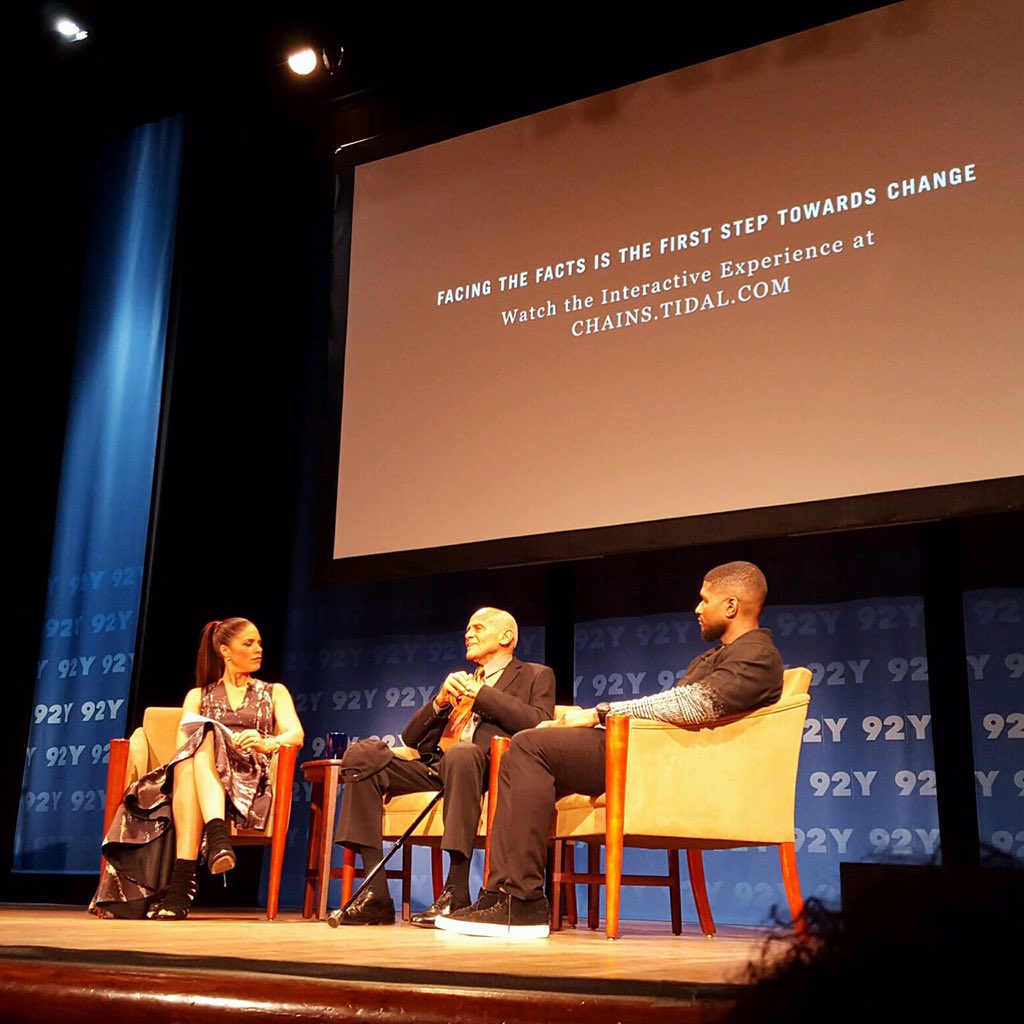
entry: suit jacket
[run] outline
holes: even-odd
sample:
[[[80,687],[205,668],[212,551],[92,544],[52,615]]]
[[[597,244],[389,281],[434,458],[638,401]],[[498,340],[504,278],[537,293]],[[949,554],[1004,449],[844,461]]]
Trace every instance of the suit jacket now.
[[[510,736],[519,731],[536,726],[539,722],[553,717],[555,697],[555,678],[552,670],[545,665],[520,661],[514,657],[493,685],[481,687],[473,706],[473,711],[481,716],[473,737],[473,743],[489,751],[491,738],[497,735]],[[440,714],[435,714],[431,700],[413,716],[403,733],[404,742],[418,750],[422,761],[431,764],[439,760],[442,755],[438,744],[452,709],[447,705]]]

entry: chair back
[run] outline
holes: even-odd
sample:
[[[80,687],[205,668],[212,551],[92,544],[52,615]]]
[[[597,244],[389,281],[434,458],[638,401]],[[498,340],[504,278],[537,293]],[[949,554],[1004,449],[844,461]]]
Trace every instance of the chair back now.
[[[134,730],[129,739],[111,739],[108,769],[104,832],[108,830],[124,791],[132,783],[153,769],[170,761],[178,748],[178,726],[182,713],[182,707],[149,707],[145,710],[142,725]],[[267,916],[271,921],[277,917],[279,892],[292,800],[293,781],[298,748],[283,745],[273,756],[270,767],[273,802],[265,831],[241,830],[231,824],[232,841],[236,844],[270,844],[271,850],[267,904]],[[105,868],[105,861],[101,866],[101,875]]]
[[[783,678],[783,690],[780,700],[804,694],[809,694],[809,690],[812,680],[812,673],[806,667],[796,667],[784,671]]]
[[[704,880],[702,850],[777,845],[785,893],[798,933],[803,935],[803,901],[799,886],[794,844],[796,775],[808,705],[811,674],[805,667],[785,671],[781,696],[775,704],[699,726],[681,726],[648,720],[609,718],[606,748],[606,792],[595,798],[575,793],[557,801],[553,831],[556,867],[552,877],[555,899],[554,927],[560,927],[561,897],[568,888],[571,908],[577,881],[586,881],[591,887],[590,928],[597,928],[595,877],[607,883],[606,933],[610,939],[618,936],[622,884],[666,885],[669,889],[673,933],[682,932],[678,850],[686,849],[691,888],[702,930],[709,936],[716,932]],[[623,876],[622,861],[624,846],[669,850],[668,872],[663,876]],[[604,875],[580,874],[568,863],[566,843],[578,840],[606,845],[606,869]]]
[[[408,830],[433,797],[433,792],[425,792],[390,796],[385,799],[382,825],[384,838],[390,841]],[[433,807],[410,834],[409,841],[419,845],[437,845],[443,833],[443,799]],[[480,821],[477,832],[478,844],[487,836],[488,798],[486,794],[482,802]],[[394,751],[396,756],[409,760],[419,759],[419,752],[412,748],[396,747]],[[507,747],[508,737],[493,737],[491,749],[493,759],[497,750]],[[575,706],[569,705],[555,705],[554,717]]]
[[[148,707],[144,713],[142,728],[147,740],[152,760],[151,767],[166,764],[177,750],[177,729],[182,716],[182,707]]]
[[[182,713],[181,707],[164,707],[152,706],[145,709],[142,726],[134,731],[129,742],[129,763],[125,781],[126,786],[154,768],[169,762],[178,748],[178,727]],[[230,823],[231,835],[242,844],[269,842],[274,834],[274,815],[270,814],[264,830],[244,829]],[[280,761],[279,755],[275,754],[271,761],[270,778],[271,787],[276,794],[278,769]]]
[[[652,845],[663,845],[665,836],[675,836],[681,847],[722,848],[793,842],[797,770],[809,700],[810,671],[800,667],[784,673],[783,694],[775,704],[704,726],[680,727],[648,722],[632,722],[626,789],[626,833],[658,838]],[[672,791],[679,799],[668,799],[660,786],[650,786],[650,779],[670,778]],[[632,742],[634,729],[643,734],[643,742]]]
[[[119,793],[130,784],[157,767],[168,762],[177,749],[177,729],[182,713],[181,707],[148,707],[144,713],[143,724],[134,730],[129,739],[127,766]]]
[[[628,846],[722,849],[793,841],[796,776],[808,704],[811,673],[805,667],[785,671],[781,698],[774,704],[706,725],[680,726],[652,720],[631,719],[626,778],[624,835]],[[605,796],[591,797],[575,794],[558,801],[557,834],[579,839],[605,834]]]

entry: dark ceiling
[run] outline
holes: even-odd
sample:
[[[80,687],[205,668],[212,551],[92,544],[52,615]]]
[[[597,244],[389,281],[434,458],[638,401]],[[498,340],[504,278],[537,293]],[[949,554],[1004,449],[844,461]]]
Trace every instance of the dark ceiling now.
[[[120,127],[177,112],[201,110],[243,116],[273,110],[309,117],[343,104],[386,103],[401,124],[444,123],[454,130],[466,130],[505,120],[745,48],[887,4],[828,0],[814,4],[765,5],[752,11],[722,4],[712,13],[702,5],[623,5],[602,14],[592,5],[514,4],[415,6],[380,4],[355,7],[342,3],[166,2],[162,0],[72,0],[66,5],[38,3],[31,79],[40,117],[49,123]],[[334,75],[299,81],[282,66],[287,49],[305,37],[335,56],[344,48],[344,58]],[[54,15],[65,10],[90,32],[82,43],[66,44],[48,27]]]

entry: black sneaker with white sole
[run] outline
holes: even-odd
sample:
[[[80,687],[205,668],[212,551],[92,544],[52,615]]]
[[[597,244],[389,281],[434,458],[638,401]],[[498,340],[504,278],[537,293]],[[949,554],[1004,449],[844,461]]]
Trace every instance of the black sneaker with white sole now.
[[[454,912],[451,916],[435,920],[435,927],[445,931],[465,935],[531,939],[549,936],[550,907],[546,898],[542,896],[533,900],[521,900],[503,893],[484,892],[473,906]]]

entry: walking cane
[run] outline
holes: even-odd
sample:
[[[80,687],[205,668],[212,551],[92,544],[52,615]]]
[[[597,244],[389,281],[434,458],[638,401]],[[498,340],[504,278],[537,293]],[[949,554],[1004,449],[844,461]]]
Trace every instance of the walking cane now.
[[[394,854],[404,845],[415,829],[437,803],[443,794],[443,789],[437,792],[408,828],[395,842],[392,847],[382,859],[367,873],[359,887],[354,891],[349,899],[341,908],[328,914],[326,920],[330,927],[337,928],[345,911],[350,907],[369,885],[378,872],[382,870]]]

